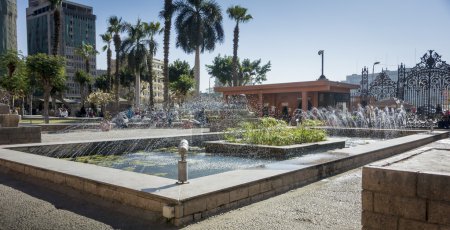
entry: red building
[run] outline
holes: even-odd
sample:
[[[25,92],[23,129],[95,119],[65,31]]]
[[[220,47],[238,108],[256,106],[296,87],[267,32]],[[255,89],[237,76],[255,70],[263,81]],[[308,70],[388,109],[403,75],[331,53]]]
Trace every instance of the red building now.
[[[255,111],[267,111],[271,114],[278,115],[283,111],[287,110],[290,114],[297,109],[309,110],[313,107],[328,107],[326,106],[350,108],[350,90],[359,88],[359,85],[323,80],[315,81],[285,83],[275,84],[255,85],[232,87],[215,87],[215,92],[222,93],[226,101],[228,101],[229,96],[238,95],[246,95],[250,107]]]

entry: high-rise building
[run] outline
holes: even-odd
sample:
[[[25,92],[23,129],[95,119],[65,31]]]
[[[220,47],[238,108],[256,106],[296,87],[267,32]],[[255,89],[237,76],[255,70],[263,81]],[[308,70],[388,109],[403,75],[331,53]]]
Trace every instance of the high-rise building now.
[[[67,1],[63,1],[60,9],[61,15],[60,42],[58,54],[66,58],[66,74],[68,77],[66,84],[66,88],[65,97],[72,99],[80,99],[80,93],[79,85],[74,80],[75,72],[79,70],[85,70],[85,63],[82,57],[76,54],[76,49],[80,48],[83,43],[91,44],[96,48],[96,29],[95,25],[96,17],[93,13],[93,8],[89,6]],[[28,54],[44,53],[51,54],[53,43],[54,26],[53,13],[49,0],[29,0],[29,6],[27,9],[27,32]],[[96,59],[93,55],[90,60],[90,74],[96,77]]]
[[[16,24],[17,18],[17,0],[0,0],[0,54],[4,53],[8,50],[17,50],[17,28]]]

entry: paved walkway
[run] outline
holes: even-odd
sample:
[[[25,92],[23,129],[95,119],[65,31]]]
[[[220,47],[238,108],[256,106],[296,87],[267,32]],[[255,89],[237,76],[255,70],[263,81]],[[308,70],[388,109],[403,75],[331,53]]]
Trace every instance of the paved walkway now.
[[[360,193],[361,189],[361,168],[290,191],[290,192],[216,216],[186,227],[186,229],[361,229],[360,221],[361,209]],[[19,181],[6,174],[0,174],[0,229],[174,229],[171,226],[163,223],[150,226],[141,220],[70,198],[42,187],[33,185]],[[179,130],[128,130],[124,131],[103,133],[99,132],[78,132],[62,134],[46,134],[42,136],[45,142],[85,140],[93,140],[109,138],[123,138],[133,136],[159,136],[179,134],[186,134],[201,131]],[[438,144],[450,146],[449,141]]]

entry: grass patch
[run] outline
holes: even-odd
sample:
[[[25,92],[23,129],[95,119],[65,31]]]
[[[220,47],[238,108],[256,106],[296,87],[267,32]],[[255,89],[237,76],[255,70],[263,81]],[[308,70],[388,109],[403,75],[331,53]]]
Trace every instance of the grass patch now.
[[[228,129],[225,135],[225,140],[232,143],[237,143],[261,145],[280,146],[299,144],[317,142],[326,140],[326,133],[324,130],[314,129],[310,129],[305,126],[301,126],[294,128],[289,127],[286,122],[272,118],[263,118],[255,122],[245,122],[239,125],[239,127],[234,129]]]

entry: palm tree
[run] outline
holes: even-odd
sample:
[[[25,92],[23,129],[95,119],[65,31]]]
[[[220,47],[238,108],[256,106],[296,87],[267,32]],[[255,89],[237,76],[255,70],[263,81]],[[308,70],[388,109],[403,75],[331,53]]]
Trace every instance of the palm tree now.
[[[172,0],[165,0],[164,3],[164,8],[160,13],[160,17],[164,19],[164,40],[163,44],[164,54],[164,65],[163,69],[164,81],[164,91],[163,95],[164,99],[164,108],[168,110],[169,100],[169,57],[170,39],[170,35],[172,23],[172,17],[175,10],[175,6],[173,4]]]
[[[90,44],[86,43],[83,42],[81,46],[82,47],[77,48],[75,51],[76,54],[82,57],[85,62],[85,71],[87,75],[90,75],[90,58],[95,55],[98,54],[98,51],[96,51],[95,47]],[[91,84],[88,84],[88,90],[89,94],[92,93],[92,88]]]
[[[125,29],[127,33],[128,37],[123,41],[122,48],[123,52],[125,53],[127,58],[128,64],[134,72],[135,76],[135,104],[136,108],[140,108],[140,94],[141,90],[140,83],[140,77],[142,69],[146,59],[147,51],[145,41],[145,36],[144,25],[139,18],[136,24],[132,25],[128,23],[125,24]]]
[[[88,74],[83,71],[77,71],[75,74],[75,76],[74,81],[78,83],[80,88],[81,101],[81,105],[84,106],[85,104],[85,98],[86,96],[84,91],[87,83],[88,85],[92,82],[92,78]]]
[[[105,43],[106,43],[102,50],[107,52],[107,71],[108,85],[108,89],[111,93],[112,89],[112,84],[111,69],[112,53],[111,49],[112,35],[110,32],[106,32],[105,34],[101,34],[100,36]]]
[[[155,35],[160,34],[164,31],[161,27],[161,23],[157,22],[144,23],[144,30],[145,34],[148,38],[147,42],[148,44],[147,69],[148,67],[149,75],[149,84],[150,92],[149,103],[150,109],[154,107],[153,81],[154,78],[153,73],[153,58],[156,53],[159,44],[154,39]]]
[[[121,39],[120,34],[123,30],[123,27],[122,18],[118,18],[117,16],[112,16],[108,19],[108,23],[109,25],[107,31],[112,34],[113,34],[113,40],[115,49],[116,59],[114,85],[114,92],[116,104],[116,110],[120,109],[119,108],[119,89],[120,83],[119,85],[120,79],[119,71],[120,67],[120,55],[121,43],[122,43]]]
[[[181,47],[186,53],[190,53],[195,52],[195,61],[194,74],[196,83],[195,90],[196,95],[199,95],[200,77],[200,53],[202,53],[206,50],[211,51],[215,49],[215,44],[218,42],[222,42],[224,37],[224,32],[222,26],[222,15],[220,6],[213,0],[183,0],[175,3],[175,7],[179,13],[175,22],[175,26],[178,33],[176,45],[177,47]]]
[[[241,84],[238,80],[238,54],[237,56],[239,37],[239,23],[244,23],[249,21],[254,18],[249,14],[247,14],[247,9],[243,8],[238,5],[231,7],[227,9],[227,11],[229,18],[236,21],[236,25],[234,29],[233,48],[233,86],[237,86]]]
[[[58,49],[60,41],[60,30],[61,24],[60,9],[59,9],[62,4],[63,0],[50,0],[51,8],[54,12],[53,16],[54,22],[54,39],[53,43],[52,52],[53,55],[57,55],[58,53]]]

